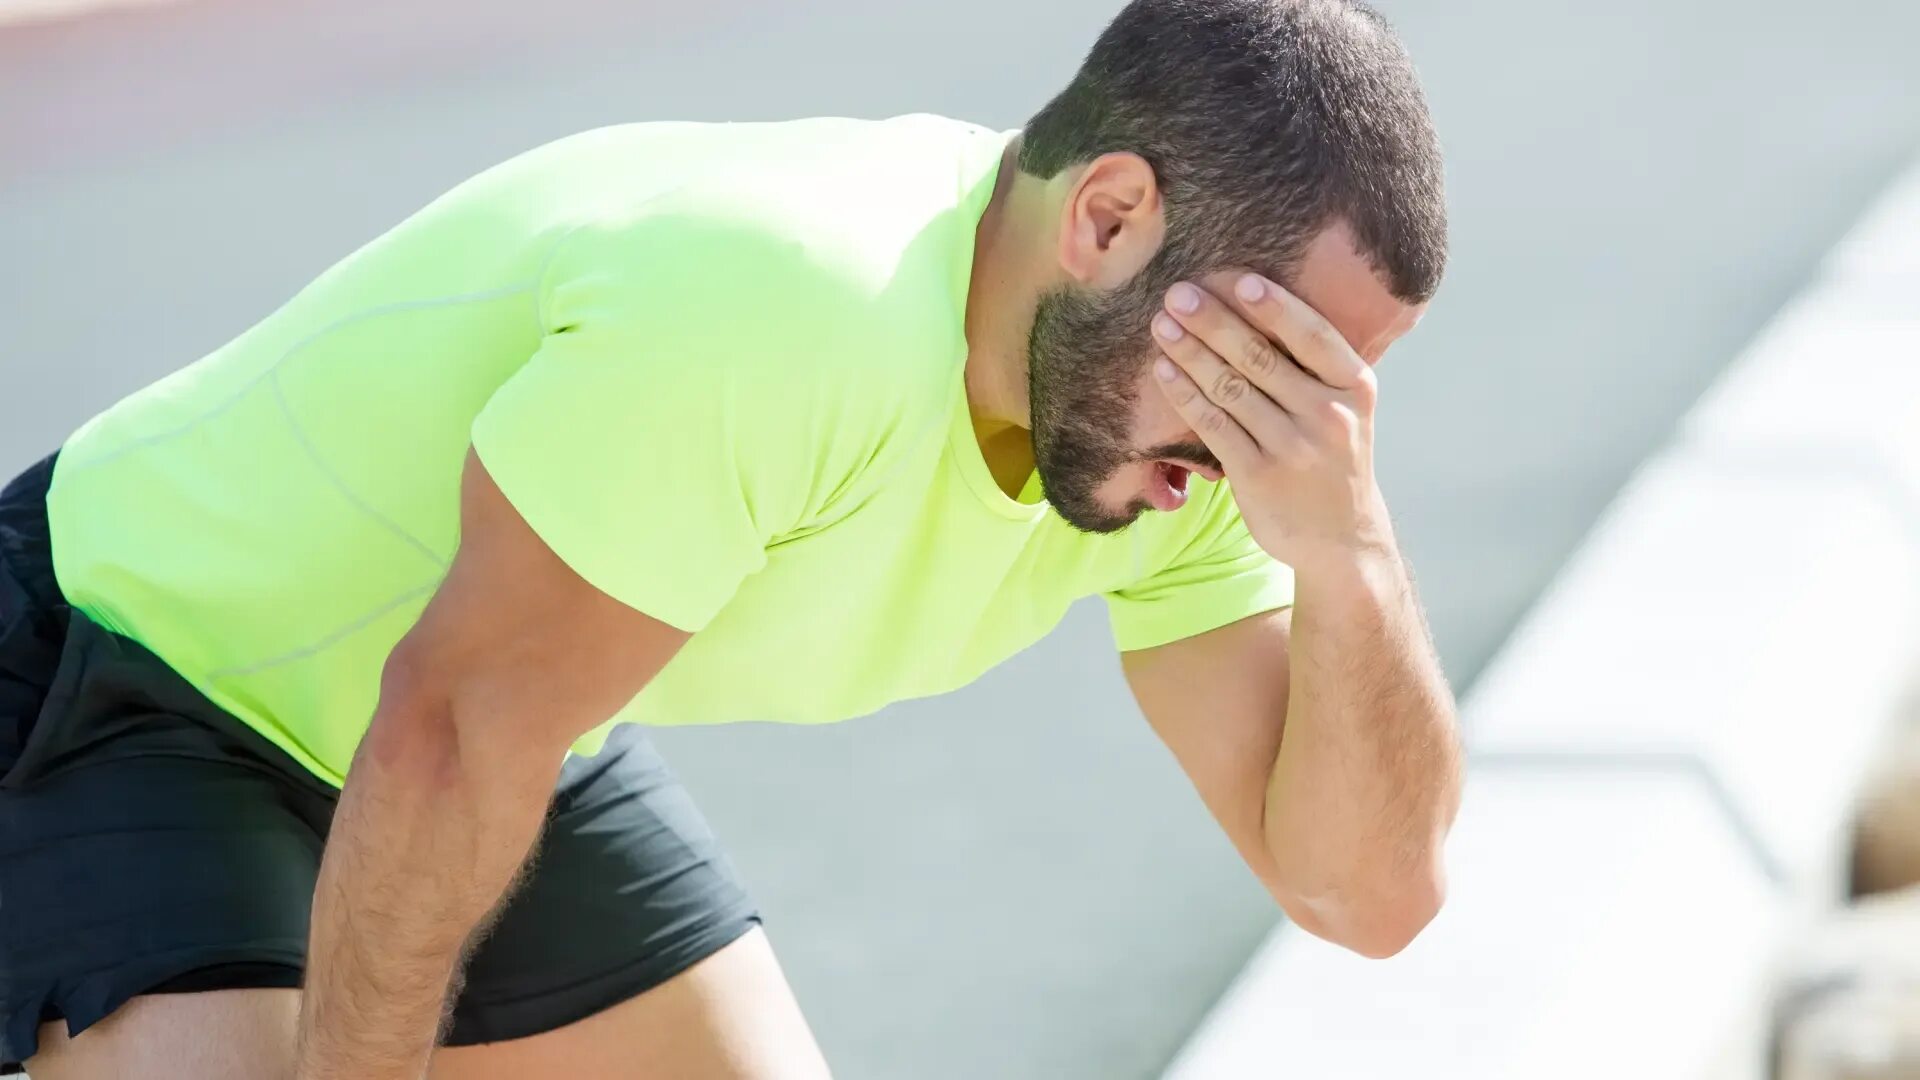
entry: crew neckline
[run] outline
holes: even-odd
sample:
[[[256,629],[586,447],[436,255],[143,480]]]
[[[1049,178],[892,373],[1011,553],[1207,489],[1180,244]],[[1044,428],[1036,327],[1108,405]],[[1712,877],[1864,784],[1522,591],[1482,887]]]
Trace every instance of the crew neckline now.
[[[996,514],[1011,521],[1032,522],[1044,516],[1050,508],[1044,497],[1037,470],[1029,473],[1018,498],[1008,496],[1000,487],[987,464],[974,429],[972,412],[966,385],[966,370],[972,347],[962,333],[961,362],[955,375],[949,429],[949,449],[957,471],[982,504]],[[995,150],[991,166],[977,177],[975,192],[984,191],[987,195],[969,209],[975,232],[999,179],[1008,145],[1020,134],[1020,128],[996,132],[989,137]],[[971,298],[970,282],[976,250],[970,242],[960,272],[962,313]]]
[[[1037,470],[1030,472],[1018,498],[1009,497],[1000,487],[986,462],[975,432],[971,408],[967,397],[964,364],[956,381],[955,400],[950,416],[949,447],[956,468],[967,485],[986,508],[1011,521],[1032,522],[1045,515],[1051,507],[1042,494]]]

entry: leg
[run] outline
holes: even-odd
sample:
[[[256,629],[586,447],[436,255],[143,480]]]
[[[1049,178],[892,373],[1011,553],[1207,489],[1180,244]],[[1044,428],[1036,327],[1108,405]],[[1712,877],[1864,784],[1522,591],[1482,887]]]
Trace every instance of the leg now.
[[[96,629],[83,642],[69,636],[62,677],[77,688],[60,711],[40,718],[27,747],[42,767],[10,769],[0,785],[0,1069],[29,1060],[39,1075],[91,1077],[161,1075],[113,1065],[128,1060],[160,1064],[177,1050],[217,1051],[227,1042],[244,1049],[230,1074],[192,1056],[176,1075],[267,1075],[238,1029],[290,1036],[291,1028],[267,1015],[293,1016],[289,1002],[304,960],[307,920],[328,800],[291,786],[237,741],[168,711],[175,689],[157,683],[139,691],[129,682],[148,668]],[[215,1025],[216,1036],[191,1027],[202,1018]]]
[[[696,806],[640,728],[617,728],[599,756],[568,761],[533,869],[471,958],[446,1044],[433,1061],[434,1080],[479,1077],[764,1080],[825,1077],[827,1072],[758,922],[751,901]]]
[[[308,823],[283,802],[276,780],[242,764],[161,754],[106,759],[106,747],[140,745],[130,736],[94,748],[86,763],[19,789],[0,789],[0,973],[0,1016],[10,1020],[0,1038],[0,1063],[28,1061],[33,1079],[139,1076],[272,1076],[252,1047],[279,1039],[281,1060],[291,1047],[294,990],[304,958],[305,926],[320,842]],[[187,732],[159,714],[149,714],[150,743]],[[180,1067],[178,1072],[157,1071],[162,1062]],[[122,1069],[129,1060],[156,1066]]]
[[[299,991],[290,989],[254,989],[140,996],[76,1037],[68,1038],[64,1024],[52,1023],[41,1027],[39,1051],[26,1063],[32,1080],[113,1080],[137,1076],[151,1080],[255,1080],[286,1075],[291,1069]]]
[[[278,1077],[290,1071],[309,904],[332,793],[244,726],[222,713],[154,655],[70,610],[55,581],[44,503],[51,458],[0,490],[0,907],[0,1075],[28,1063],[35,1080],[110,1080],[133,1076],[175,1080]]]
[[[830,1074],[762,931],[755,929],[680,975],[647,992],[568,1026],[508,1042],[440,1049],[433,1061],[428,1080],[483,1080],[509,1076],[525,1080],[823,1080]]]

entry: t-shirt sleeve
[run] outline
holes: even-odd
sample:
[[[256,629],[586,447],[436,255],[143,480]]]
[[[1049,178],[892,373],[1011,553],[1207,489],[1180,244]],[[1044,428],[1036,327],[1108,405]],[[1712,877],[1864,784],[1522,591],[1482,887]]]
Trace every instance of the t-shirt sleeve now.
[[[797,402],[751,327],[742,328],[739,307],[782,291],[782,272],[724,231],[660,227],[639,235],[572,237],[562,243],[540,288],[543,337],[536,353],[489,398],[471,426],[473,449],[500,490],[539,537],[581,577],[611,597],[688,633],[704,629],[747,577],[764,565],[766,546],[804,512],[806,446],[795,445]],[[725,282],[757,281],[747,296]],[[760,309],[760,318],[779,322],[783,312]]]
[[[1210,486],[1206,504],[1171,515],[1176,520],[1194,514],[1169,535],[1144,541],[1173,550],[1160,569],[1125,587],[1106,594],[1114,640],[1121,651],[1145,649],[1194,636],[1256,614],[1288,607],[1293,603],[1294,581],[1292,569],[1268,555],[1251,537],[1225,482]]]

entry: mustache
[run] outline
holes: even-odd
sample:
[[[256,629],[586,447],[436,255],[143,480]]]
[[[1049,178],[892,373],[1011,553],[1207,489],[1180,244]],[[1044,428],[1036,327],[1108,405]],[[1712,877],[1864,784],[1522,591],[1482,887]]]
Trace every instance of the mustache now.
[[[1175,442],[1162,444],[1134,454],[1133,460],[1168,459],[1189,462],[1209,469],[1224,472],[1224,468],[1215,456],[1202,442]]]

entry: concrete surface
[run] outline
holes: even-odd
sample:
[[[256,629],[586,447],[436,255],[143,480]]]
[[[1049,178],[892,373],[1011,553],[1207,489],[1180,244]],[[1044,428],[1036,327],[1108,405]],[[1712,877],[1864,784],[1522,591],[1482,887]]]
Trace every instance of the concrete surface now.
[[[650,0],[376,4],[202,2],[0,34],[0,465],[23,465],[97,408],[234,334],[340,255],[472,171],[534,143],[597,123],[656,116],[706,119],[940,111],[1012,127],[1061,83],[1115,4],[1099,0],[683,5]],[[1457,251],[1449,284],[1426,323],[1386,364],[1379,467],[1453,673],[1469,679],[1631,468],[1806,272],[1920,137],[1920,69],[1910,61],[1920,6],[1855,0],[1827,3],[1484,0],[1438,5],[1388,2],[1422,67],[1449,152]],[[1154,1076],[1276,918],[1134,713],[1095,606],[1077,611],[1059,633],[965,692],[829,730],[725,729],[662,738],[762,897],[792,977],[841,1076],[852,1078],[1118,1078]]]
[[[1301,934],[1278,935],[1259,953],[1247,977],[1223,1003],[1166,1080],[1263,1080],[1280,1077],[1394,1080],[1415,1076],[1437,1080],[1613,1080],[1620,1077],[1702,1080],[1727,1027],[1756,1002],[1768,955],[1753,946],[1777,932],[1783,907],[1770,881],[1747,857],[1718,807],[1685,772],[1545,771],[1475,767],[1451,852],[1455,873],[1448,907],[1425,935],[1385,967]],[[1647,888],[1647,882],[1687,881],[1686,889]]]

